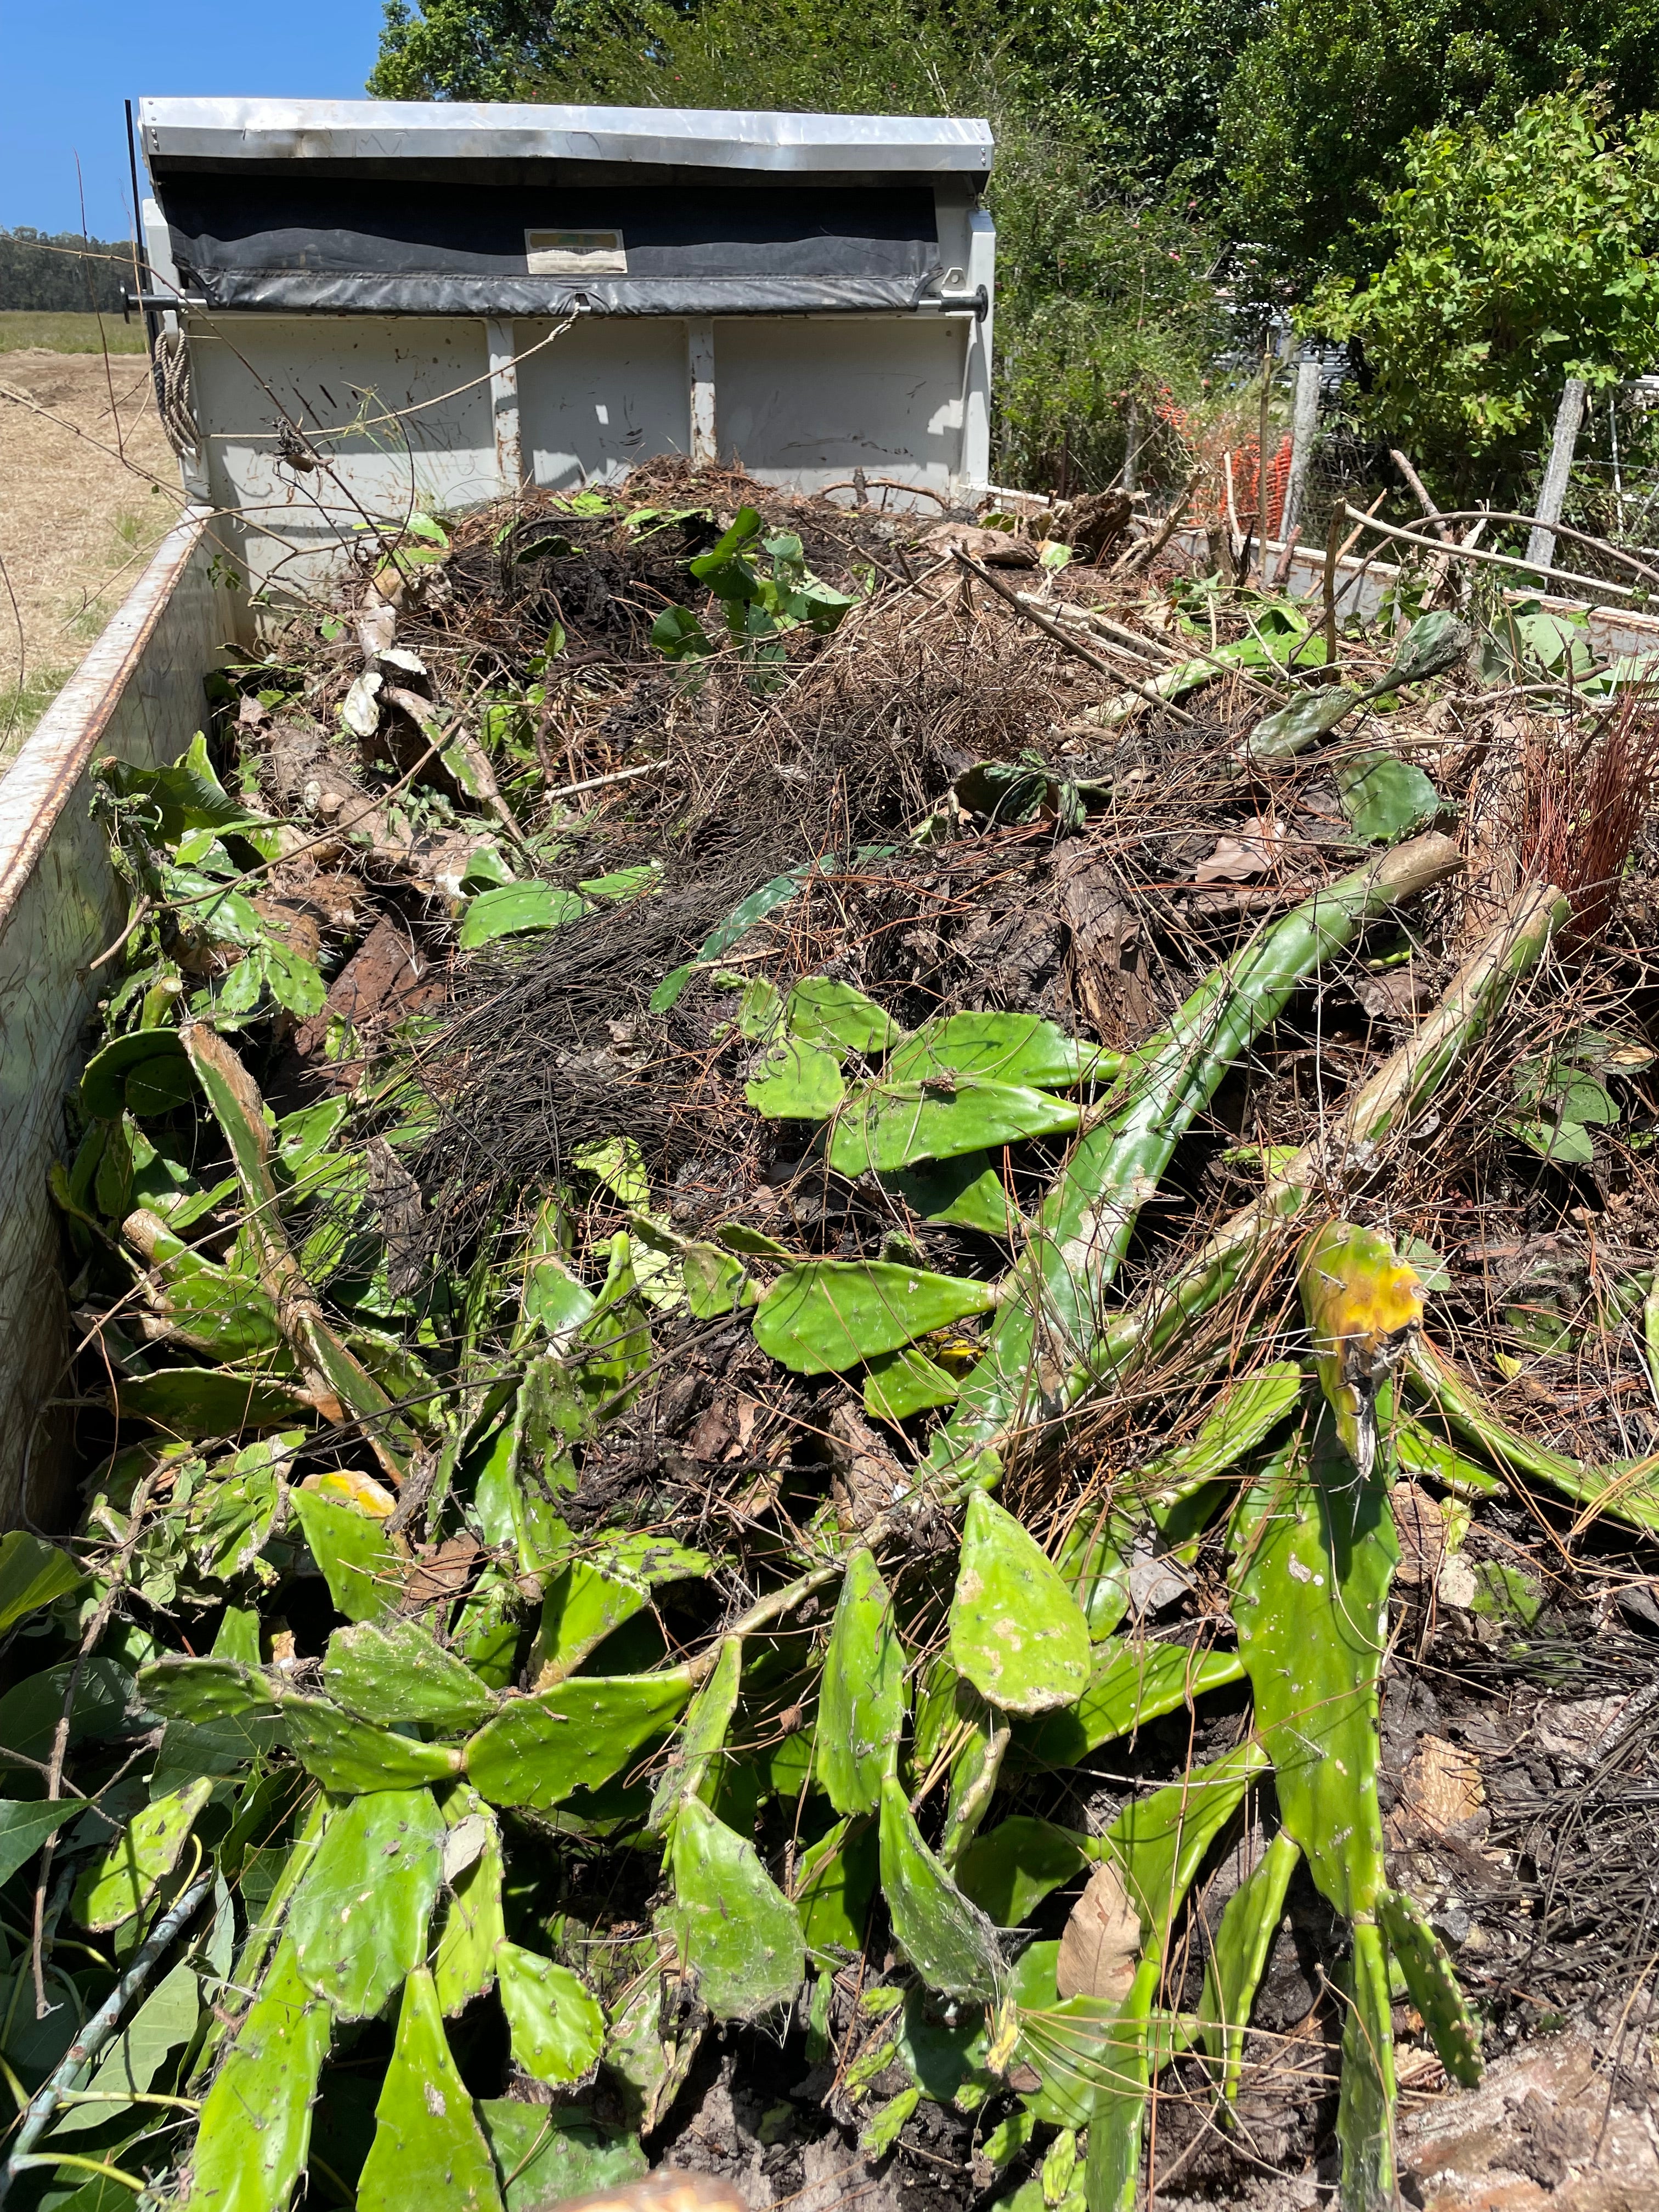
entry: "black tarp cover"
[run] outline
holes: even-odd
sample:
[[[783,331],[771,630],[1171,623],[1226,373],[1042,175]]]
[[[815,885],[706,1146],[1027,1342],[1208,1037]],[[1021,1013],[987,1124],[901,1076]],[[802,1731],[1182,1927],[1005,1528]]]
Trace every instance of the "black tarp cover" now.
[[[160,181],[182,286],[218,308],[541,318],[582,307],[617,313],[713,314],[913,307],[941,275],[933,190],[926,186],[686,185],[508,186],[198,172]],[[537,240],[573,243],[574,254],[553,254],[562,273],[535,273]]]

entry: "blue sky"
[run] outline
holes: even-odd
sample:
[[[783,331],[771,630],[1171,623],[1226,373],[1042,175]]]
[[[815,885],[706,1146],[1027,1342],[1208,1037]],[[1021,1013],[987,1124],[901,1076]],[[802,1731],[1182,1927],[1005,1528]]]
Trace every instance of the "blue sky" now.
[[[377,0],[284,0],[274,9],[240,0],[0,0],[5,60],[0,70],[0,228],[27,224],[49,231],[81,228],[76,155],[84,180],[88,228],[96,236],[125,238],[130,194],[123,100],[143,94],[251,94],[359,98],[376,52],[382,12]]]

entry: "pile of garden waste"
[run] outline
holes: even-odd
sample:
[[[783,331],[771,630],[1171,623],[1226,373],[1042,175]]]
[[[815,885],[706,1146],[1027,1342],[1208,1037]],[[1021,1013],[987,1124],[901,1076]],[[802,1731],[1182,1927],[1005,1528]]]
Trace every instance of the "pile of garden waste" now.
[[[1650,1932],[1659,1777],[1659,1306],[1655,1290],[1654,714],[1630,670],[1594,667],[1582,619],[1404,577],[1370,625],[1186,569],[1126,519],[884,513],[659,464],[628,486],[361,530],[329,605],[265,611],[268,645],[214,678],[201,735],[171,768],[99,763],[95,805],[131,901],[54,1175],[76,1352],[32,1442],[31,1522],[0,1543],[3,2078],[17,2105],[0,2191],[32,2208],[348,2206],[528,2211],[672,2164],[721,2176],[748,2202],[1128,2212],[1142,2186],[1218,2203],[1311,2175],[1357,2211],[1394,2201],[1401,2116],[1586,2002],[1617,2021]],[[80,1486],[53,1521],[52,1466]]]

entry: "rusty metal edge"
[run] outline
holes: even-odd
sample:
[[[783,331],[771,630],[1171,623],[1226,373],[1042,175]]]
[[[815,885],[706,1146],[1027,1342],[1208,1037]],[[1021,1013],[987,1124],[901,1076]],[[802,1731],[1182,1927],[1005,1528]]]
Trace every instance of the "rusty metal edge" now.
[[[0,934],[4,932],[70,799],[83,775],[181,575],[199,544],[210,519],[209,510],[191,508],[171,529],[136,585],[0,779]]]

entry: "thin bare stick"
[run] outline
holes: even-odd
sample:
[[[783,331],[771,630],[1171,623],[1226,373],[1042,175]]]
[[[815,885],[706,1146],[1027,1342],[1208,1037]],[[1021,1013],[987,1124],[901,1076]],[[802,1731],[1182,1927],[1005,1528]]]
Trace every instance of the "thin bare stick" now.
[[[1390,457],[1422,505],[1425,519],[1431,523],[1437,533],[1443,540],[1449,538],[1450,532],[1427,490],[1408,458],[1400,449],[1390,449]]]
[[[104,1632],[125,1585],[132,1555],[139,1539],[153,1489],[166,1468],[160,1462],[143,1476],[132,1494],[126,1534],[118,1548],[106,1590],[88,1625],[67,1679],[48,1765],[46,1796],[48,1802],[57,1802],[63,1795],[63,1775],[74,1701],[86,1662]],[[56,1844],[54,1835],[43,1846],[33,1902],[32,1960],[37,2020],[45,2020],[54,2008],[47,2003],[44,1982],[44,1931],[46,1889]]]
[[[1415,532],[1389,525],[1346,506],[1343,511],[1360,525],[1356,538],[1367,528],[1389,538],[1448,556],[1522,572],[1528,576],[1610,594],[1626,599],[1639,596],[1635,588],[1601,579],[1540,566],[1519,556],[1503,555],[1462,544],[1443,545]]]
[[[665,763],[653,761],[630,767],[603,775],[572,783],[547,793],[546,798],[549,804],[591,791],[618,784],[648,774],[665,766]]]
[[[983,583],[1006,605],[1087,665],[1136,693],[1139,696],[1164,708],[1177,723],[1192,727],[1194,719],[1168,701],[1150,684],[1139,684],[1127,681],[1121,670],[1115,668],[1066,632],[1061,624],[1023,602],[1020,595],[1008,587],[974,558],[958,548],[953,549],[954,557],[964,570]]]

